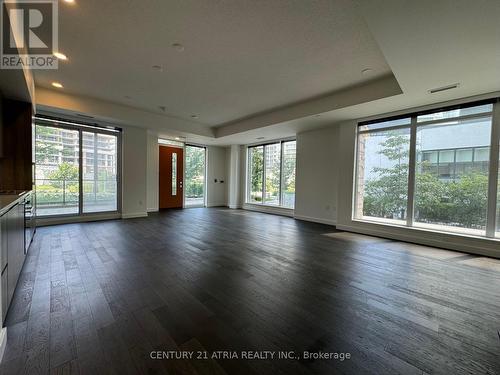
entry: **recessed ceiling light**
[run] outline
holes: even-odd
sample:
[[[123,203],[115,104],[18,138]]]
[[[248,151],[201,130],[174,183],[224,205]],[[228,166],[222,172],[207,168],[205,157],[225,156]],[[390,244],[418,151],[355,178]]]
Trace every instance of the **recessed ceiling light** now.
[[[64,2],[72,4],[76,3],[75,2],[75,0],[64,0]]]
[[[160,65],[153,65],[152,68],[157,71],[161,72],[163,71],[163,67]]]
[[[53,55],[57,58],[61,60],[66,60],[68,59],[66,55],[62,53],[58,52],[54,52]]]
[[[175,140],[180,140],[180,137],[175,137]]]
[[[174,43],[173,45],[172,43],[172,48],[173,48],[179,52],[180,52],[184,51],[185,47],[182,44],[178,43]]]
[[[198,115],[191,115],[191,118],[196,119],[198,118]]]
[[[63,88],[63,85],[61,83],[57,82],[52,82],[52,86],[58,88]]]
[[[364,75],[367,75],[372,73],[373,71],[373,69],[369,68],[365,68],[367,69],[364,69],[360,72]]]

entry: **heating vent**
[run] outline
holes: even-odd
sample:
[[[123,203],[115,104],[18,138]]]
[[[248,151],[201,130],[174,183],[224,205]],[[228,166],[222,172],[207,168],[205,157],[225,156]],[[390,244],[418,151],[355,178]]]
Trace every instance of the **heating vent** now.
[[[89,115],[86,115],[78,113],[76,115],[79,117],[89,119],[94,119],[94,117]]]
[[[431,94],[440,92],[452,89],[459,87],[459,83],[454,83],[456,84],[453,84],[437,88],[436,88],[429,90],[429,94],[430,92]]]

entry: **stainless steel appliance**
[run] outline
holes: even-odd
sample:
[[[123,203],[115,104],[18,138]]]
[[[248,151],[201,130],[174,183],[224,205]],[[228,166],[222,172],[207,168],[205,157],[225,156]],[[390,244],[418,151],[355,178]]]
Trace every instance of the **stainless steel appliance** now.
[[[31,191],[25,195],[24,200],[24,207],[25,229],[25,254],[27,254],[28,250],[33,238],[36,228],[35,204],[34,200],[35,196]]]

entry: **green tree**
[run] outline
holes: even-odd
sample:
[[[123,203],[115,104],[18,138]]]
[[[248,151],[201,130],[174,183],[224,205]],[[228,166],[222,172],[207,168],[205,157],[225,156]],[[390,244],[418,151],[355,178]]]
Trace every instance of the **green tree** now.
[[[378,154],[382,155],[394,163],[392,167],[377,167],[373,168],[372,172],[377,174],[378,178],[373,180],[367,181],[365,188],[364,205],[364,215],[372,216],[404,219],[405,215],[407,199],[408,169],[408,153],[409,137],[397,131],[389,131],[385,140],[380,144],[381,148]]]
[[[186,197],[192,198],[203,197],[205,166],[205,149],[200,147],[186,146],[186,164],[185,175],[186,179],[185,190]]]
[[[261,192],[262,188],[263,164],[263,147],[261,146],[259,147],[255,147],[251,149],[252,154],[251,155],[251,192]],[[263,198],[259,195],[254,195],[253,199],[259,201]]]
[[[484,228],[486,221],[486,215],[488,184],[488,177],[486,173],[479,170],[472,170],[466,174],[459,176],[454,180],[442,180],[428,168],[429,161],[417,163],[417,169],[415,185],[415,217],[421,222],[450,225],[471,228]],[[404,219],[407,201],[408,175],[409,138],[396,132],[388,132],[386,140],[380,144],[381,150],[377,152],[393,162],[391,167],[373,168],[372,173],[377,174],[377,178],[366,182],[364,197],[363,214],[369,216]]]
[[[78,185],[79,177],[79,171],[78,167],[66,162],[62,162],[58,167],[58,169],[48,174],[48,179],[53,180],[51,183],[59,186],[63,180],[68,185]]]

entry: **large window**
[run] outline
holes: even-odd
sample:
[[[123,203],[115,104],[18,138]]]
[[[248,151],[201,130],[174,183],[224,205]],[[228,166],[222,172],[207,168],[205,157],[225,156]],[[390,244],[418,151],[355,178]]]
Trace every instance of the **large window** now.
[[[410,120],[406,119],[396,124],[389,122],[379,124],[375,127],[366,126],[360,129],[358,140],[358,171],[357,176],[358,186],[356,205],[358,218],[366,218],[382,219],[389,221],[405,222],[407,211],[407,196],[410,140]]]
[[[296,141],[282,141],[264,145],[252,146],[248,148],[248,163],[247,202],[252,203],[258,203],[267,205],[280,206],[288,208],[294,208],[295,194],[295,161]]]
[[[82,159],[83,175],[83,212],[117,211],[117,137],[113,135],[101,134],[93,132],[83,132],[83,155]]]
[[[205,180],[206,158],[206,151],[205,147],[186,145],[185,149],[186,155],[185,180],[185,186],[184,190],[185,196],[185,205],[190,207],[199,206],[204,206],[205,202]]]
[[[500,212],[496,215],[487,215],[497,211],[495,199],[488,199],[488,192],[494,190],[494,182],[498,177],[498,172],[490,168],[491,145],[499,139],[492,139],[492,126],[500,126],[493,123],[493,109],[495,104],[491,102],[411,115],[407,117],[360,124],[358,128],[357,159],[354,213],[354,219],[378,221],[417,227],[491,237],[500,235]]]
[[[42,216],[75,215],[102,212],[114,212],[118,210],[118,132],[103,130],[96,128],[65,122],[62,126],[56,121],[43,118],[37,118],[35,132],[36,177],[35,175],[37,215]]]
[[[258,146],[249,148],[249,182],[248,180],[249,187],[248,191],[249,191],[248,201],[254,203],[262,203],[263,195],[263,171],[264,173],[263,164],[264,146]]]
[[[50,126],[37,125],[35,130],[36,138],[35,144],[36,166],[36,192],[37,214],[39,216],[73,214],[78,214],[79,210],[79,161],[80,157],[79,146],[80,137],[79,132],[75,130],[59,128]]]

